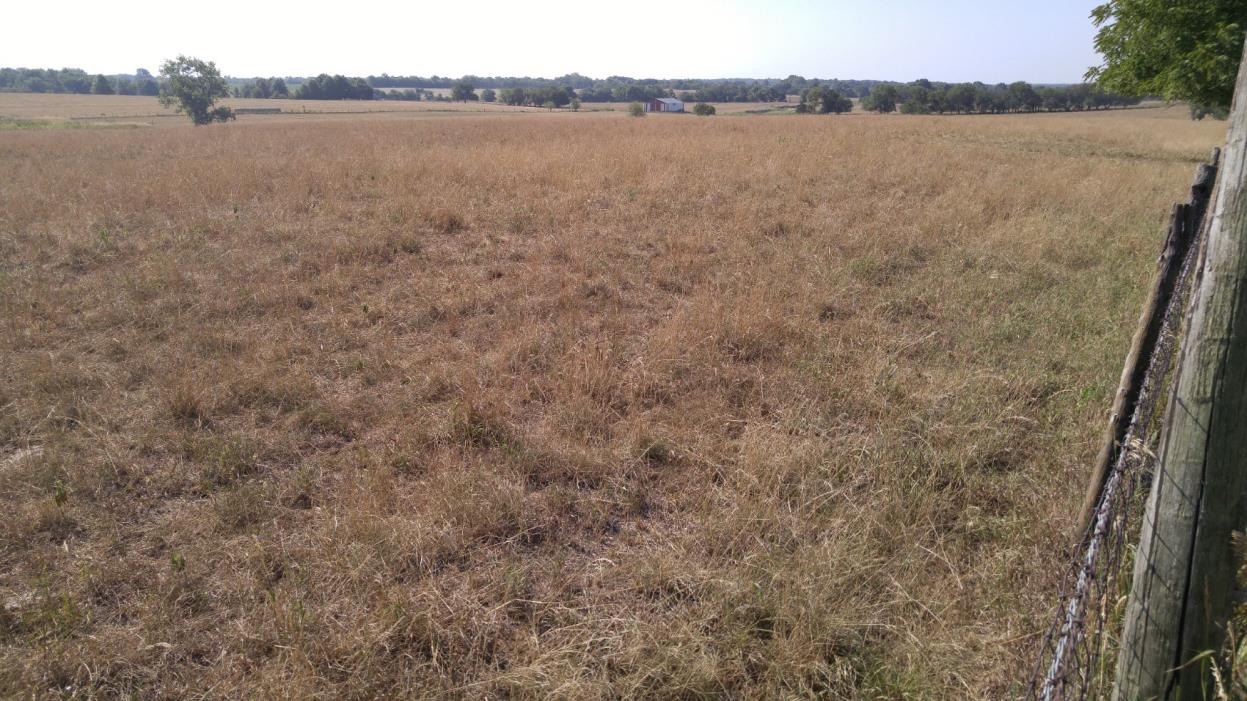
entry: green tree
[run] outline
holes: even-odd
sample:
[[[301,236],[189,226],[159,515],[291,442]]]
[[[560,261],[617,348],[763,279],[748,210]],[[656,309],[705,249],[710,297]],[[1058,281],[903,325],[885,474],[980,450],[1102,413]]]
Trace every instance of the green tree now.
[[[642,104],[638,102],[632,102],[628,108],[628,114],[632,117],[643,117],[646,115],[645,110]]]
[[[889,84],[881,84],[874,87],[863,103],[863,107],[869,110],[881,113],[890,113],[896,110],[897,102],[899,95],[897,88],[893,85]]]
[[[528,97],[524,88],[511,88],[507,89],[503,89],[500,94],[500,99],[504,104],[512,106],[518,106],[526,104]]]
[[[490,88],[485,88],[482,92],[480,97],[482,101],[489,103],[495,102],[497,100],[497,96],[496,91]]]
[[[801,113],[815,113],[821,111],[822,100],[825,93],[825,88],[820,85],[815,85],[806,91],[803,100],[805,108]]]
[[[1091,16],[1098,29],[1094,44],[1104,60],[1103,65],[1090,68],[1085,76],[1107,90],[1134,95],[1155,95],[1165,99],[1187,101],[1196,115],[1228,113],[1247,26],[1247,0],[1110,0],[1093,9]]]
[[[904,114],[925,114],[930,113],[926,103],[914,98],[910,98],[901,103],[899,111]]]
[[[103,75],[97,75],[92,84],[91,93],[99,95],[109,95],[114,94],[114,89],[110,81]]]
[[[365,79],[358,77],[351,78],[341,75],[322,74],[307,80],[299,86],[294,95],[299,99],[320,100],[372,100],[376,98],[376,91]]]
[[[960,113],[973,111],[975,104],[975,90],[973,86],[965,83],[953,85],[947,92],[946,99],[946,105],[948,109]]]
[[[214,107],[216,99],[228,96],[228,87],[213,62],[207,62],[180,54],[176,59],[168,60],[163,63],[160,70],[161,79],[160,100],[161,104],[187,114],[195,125],[205,125],[215,121],[223,122],[234,118],[234,112],[226,107]]]
[[[467,81],[458,81],[452,88],[451,99],[455,101],[473,101],[478,99],[473,84]]]
[[[80,75],[75,74],[67,77],[62,80],[62,84],[66,92],[81,94],[85,94],[90,92],[92,83],[91,79],[84,74]]]
[[[820,108],[823,113],[834,114],[838,114],[852,111],[853,105],[852,100],[843,96],[835,90],[828,90],[824,91],[821,97]]]
[[[716,114],[716,108],[712,105],[703,102],[699,102],[693,106],[693,114],[700,116],[712,116]]]
[[[1028,111],[1035,111],[1042,105],[1042,99],[1038,92],[1029,84],[1024,81],[1017,81],[1008,86],[1009,93],[1014,109]]]
[[[572,98],[569,104],[570,108],[574,111],[579,111],[581,104],[580,100],[577,98]]]

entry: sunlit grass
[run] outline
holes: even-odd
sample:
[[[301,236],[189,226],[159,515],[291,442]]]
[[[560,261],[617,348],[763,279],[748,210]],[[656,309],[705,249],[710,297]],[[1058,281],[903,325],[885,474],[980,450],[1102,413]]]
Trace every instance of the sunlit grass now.
[[[20,129],[0,140],[0,476],[0,688],[8,695],[319,697],[1005,697],[1030,668],[1033,644],[1049,621],[1072,522],[1172,201],[1184,198],[1194,163],[1223,138],[1223,125],[1186,121],[1181,110],[993,117],[626,117],[621,113],[265,121],[130,131]]]

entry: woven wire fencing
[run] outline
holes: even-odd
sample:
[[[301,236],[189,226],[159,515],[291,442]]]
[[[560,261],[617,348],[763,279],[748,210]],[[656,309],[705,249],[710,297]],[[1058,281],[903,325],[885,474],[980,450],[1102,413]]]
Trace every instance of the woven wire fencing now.
[[[1204,232],[1202,224],[1204,203],[1194,187],[1190,206],[1199,208],[1192,239],[1177,263],[1178,271],[1172,293],[1161,312],[1159,328],[1123,437],[1106,476],[1086,534],[1075,548],[1070,568],[1065,575],[1057,609],[1043,639],[1025,698],[1048,701],[1110,697],[1113,687],[1119,636],[1133,564],[1129,545],[1137,540],[1163,423],[1163,412],[1176,365],[1178,339],[1190,294],[1196,286]]]

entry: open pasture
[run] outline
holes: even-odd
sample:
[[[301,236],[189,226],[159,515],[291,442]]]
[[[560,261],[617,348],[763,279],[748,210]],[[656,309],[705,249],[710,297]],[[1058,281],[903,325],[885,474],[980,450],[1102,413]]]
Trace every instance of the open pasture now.
[[[628,118],[621,114],[500,117],[373,115],[369,120],[241,121],[204,128],[0,131],[0,507],[0,696],[46,695],[375,698],[1003,697],[1024,674],[1049,615],[1071,525],[1172,202],[1184,196],[1195,163],[1223,139],[1224,123],[1188,121],[1178,108],[1064,116]],[[75,116],[30,96],[26,116]]]
[[[184,126],[185,117],[161,105],[155,97],[137,96],[16,93],[0,93],[0,119],[47,122],[53,125],[67,124],[81,126],[119,125],[130,126]],[[552,114],[545,108],[480,102],[462,103],[457,102],[263,99],[253,98],[229,98],[220,103],[235,109],[278,108],[282,114],[240,114],[237,119],[246,121],[349,119],[353,120],[385,118],[483,114],[508,115],[527,113]],[[752,103],[715,103],[719,114],[740,114],[783,108],[782,104]],[[626,112],[630,103],[583,103],[582,112]],[[556,114],[571,113],[568,108],[552,111]],[[675,115],[652,115],[669,118]]]
[[[15,93],[0,93],[0,117],[61,121],[66,120],[107,121],[124,120],[138,123],[184,126],[185,117],[177,114],[173,109],[163,107],[155,97],[138,96]],[[513,107],[484,103],[416,102],[398,101],[319,100],[228,98],[219,103],[232,108],[279,108],[285,113],[299,116],[330,115],[355,115],[466,112],[475,113],[541,111],[537,108]],[[243,120],[272,119],[290,115],[244,115],[238,117]]]

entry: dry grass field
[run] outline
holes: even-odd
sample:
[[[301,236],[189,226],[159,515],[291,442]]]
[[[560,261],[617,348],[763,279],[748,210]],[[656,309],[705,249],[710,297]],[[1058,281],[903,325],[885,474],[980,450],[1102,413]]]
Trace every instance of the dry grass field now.
[[[0,93],[0,117],[30,120],[124,122],[138,125],[185,126],[186,118],[160,105],[156,97],[18,93]],[[414,116],[421,113],[442,114],[450,112],[491,113],[545,112],[539,108],[515,107],[485,103],[267,99],[231,99],[219,103],[234,108],[277,108],[298,116],[327,115],[403,115]],[[240,115],[239,120],[248,121],[279,118],[286,115]]]
[[[1188,121],[1180,108],[1079,115],[631,118],[609,114],[245,121],[203,128],[0,131],[0,507],[0,696],[170,698],[999,698],[1016,688],[1051,612],[1068,536],[1171,203],[1184,197],[1195,163],[1223,139],[1224,123]]]
[[[46,126],[117,126],[136,127],[165,126],[184,127],[186,119],[171,109],[162,107],[154,97],[15,93],[0,93],[0,130],[6,130],[4,119],[47,122]],[[283,114],[243,114],[236,117],[241,122],[334,119],[382,119],[424,117],[467,116],[472,115],[571,114],[568,108],[552,111],[537,107],[518,107],[492,103],[418,102],[390,101],[259,99],[226,99],[220,103],[235,108],[279,108]],[[727,115],[791,109],[790,105],[779,103],[715,103],[718,114]],[[584,103],[580,110],[585,112],[626,112],[630,103]],[[654,114],[654,118],[676,118],[690,115],[664,115]]]
[[[155,97],[17,93],[0,93],[0,119],[45,121],[50,125],[99,126],[108,125],[138,127],[157,126],[185,126],[186,118],[162,106]],[[535,114],[552,114],[550,110],[537,107],[517,107],[493,103],[264,99],[223,99],[220,103],[233,108],[279,108],[283,114],[238,114],[238,120],[246,122],[298,119],[348,118],[352,120],[403,117],[443,117],[450,113],[457,115],[478,114],[498,115]],[[718,114],[740,114],[788,107],[782,104],[742,103],[715,103]],[[584,103],[581,109],[587,112],[613,111],[626,112],[630,103]],[[552,113],[567,114],[570,110],[563,108]],[[676,115],[651,115],[658,118],[670,118]],[[0,120],[0,130],[6,125]]]

